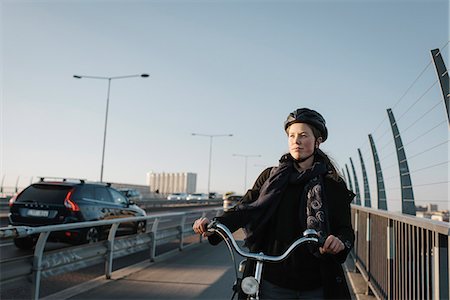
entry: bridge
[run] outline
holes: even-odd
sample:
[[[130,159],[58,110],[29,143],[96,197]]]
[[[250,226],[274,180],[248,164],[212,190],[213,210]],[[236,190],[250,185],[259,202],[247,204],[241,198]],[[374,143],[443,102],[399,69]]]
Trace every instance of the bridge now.
[[[47,226],[36,228],[9,227],[0,229],[0,238],[4,239],[31,234],[40,234],[33,256],[2,260],[0,278],[2,299],[115,299],[225,299],[230,297],[234,276],[234,269],[225,245],[213,247],[192,233],[192,221],[201,216],[214,217],[221,208],[205,208],[188,212],[166,213],[137,218],[146,218],[149,229],[146,233],[124,237],[114,237],[120,222],[130,221],[129,218],[112,220]],[[450,227],[448,223],[352,205],[352,221],[356,234],[355,246],[345,265],[348,280],[355,299],[449,299],[449,283]],[[108,240],[93,244],[62,248],[55,251],[44,251],[48,235],[51,231],[110,224],[111,228]],[[59,279],[63,281],[71,276],[78,277],[92,266],[100,266],[101,275],[55,290],[54,286],[61,286]],[[121,259],[139,254],[141,261],[124,265]],[[21,293],[14,295],[17,281],[22,282]]]
[[[450,299],[449,283],[450,229],[447,210],[446,222],[419,217],[417,202],[435,203],[448,206],[448,181],[421,182],[419,176],[412,179],[416,174],[426,171],[443,174],[448,177],[448,161],[435,161],[426,165],[410,164],[411,159],[425,155],[439,158],[449,154],[442,151],[437,154],[432,151],[448,144],[448,127],[444,136],[429,134],[450,120],[449,89],[448,73],[439,49],[433,49],[431,53],[432,60],[408,89],[407,94],[433,62],[438,77],[398,119],[394,116],[396,105],[402,101],[403,97],[392,108],[387,108],[387,118],[393,139],[379,149],[375,145],[387,135],[368,135],[373,160],[375,179],[372,185],[362,149],[357,149],[361,169],[358,173],[351,157],[342,172],[348,186],[356,195],[352,208],[352,222],[356,236],[355,245],[345,265],[354,298],[403,299]],[[199,208],[191,212],[185,207],[186,211],[157,214],[132,219],[147,219],[147,233],[124,237],[116,237],[115,233],[121,222],[130,221],[126,219],[37,227],[0,227],[0,238],[4,240],[39,233],[39,240],[32,255],[2,259],[0,263],[1,299],[109,299],[113,298],[128,299],[156,298],[161,299],[224,299],[230,297],[230,288],[234,280],[233,269],[224,244],[213,248],[192,233],[192,221],[200,216],[215,216],[221,208]],[[111,228],[108,239],[94,244],[48,250],[47,238],[51,231],[110,224]],[[442,97],[437,104],[432,103],[402,131],[399,127],[403,118],[439,81]],[[427,114],[439,106],[446,108],[445,120],[438,120],[432,123],[420,123]],[[431,136],[435,139],[421,144],[420,151],[408,157],[405,150],[424,136]],[[424,129],[421,133],[403,140],[404,134],[416,124],[421,124]],[[102,272],[95,277],[83,275],[94,266],[101,266]],[[441,199],[431,199],[426,196],[429,187],[443,195]],[[75,276],[84,277],[70,287],[61,283]],[[386,177],[386,170],[398,165],[398,175]],[[385,147],[393,143],[395,147],[394,152],[380,156]],[[381,168],[394,153],[397,158],[391,166]],[[386,193],[396,189],[400,199],[388,198]],[[388,202],[399,204],[400,212],[388,206]],[[141,259],[132,263],[122,259],[137,256]],[[376,202],[372,203],[372,192],[376,190]],[[363,190],[358,189],[361,181]],[[2,183],[0,193],[4,192]]]

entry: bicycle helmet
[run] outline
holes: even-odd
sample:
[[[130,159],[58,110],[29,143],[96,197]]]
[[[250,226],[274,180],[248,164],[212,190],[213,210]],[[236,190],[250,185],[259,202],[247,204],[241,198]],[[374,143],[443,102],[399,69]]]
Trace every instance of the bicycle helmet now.
[[[284,128],[286,132],[288,127],[294,123],[305,123],[313,126],[320,131],[323,143],[327,139],[328,133],[325,120],[321,114],[313,110],[306,108],[301,108],[296,110],[289,114],[289,115],[284,123]]]

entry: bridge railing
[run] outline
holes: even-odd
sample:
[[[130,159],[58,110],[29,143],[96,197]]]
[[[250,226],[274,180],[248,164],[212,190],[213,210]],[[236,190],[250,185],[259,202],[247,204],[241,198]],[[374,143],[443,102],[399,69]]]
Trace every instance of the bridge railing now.
[[[355,246],[352,253],[357,267],[375,295],[380,299],[449,299],[449,285],[450,227],[449,223],[431,220],[427,219],[352,205],[352,221],[356,235]]]
[[[152,262],[156,256],[156,246],[173,241],[177,241],[179,250],[184,249],[186,237],[194,235],[192,228],[193,221],[201,216],[211,218],[217,215],[223,209],[219,208],[206,209],[192,212],[168,213],[143,217],[121,218],[109,220],[85,222],[35,227],[21,226],[0,227],[0,239],[10,239],[32,235],[39,235],[32,258],[28,256],[5,260],[0,262],[0,285],[26,277],[32,277],[32,299],[39,299],[41,278],[58,275],[101,263],[105,264],[105,275],[107,279],[111,279],[113,259],[149,249],[149,258]],[[91,244],[68,247],[54,251],[44,252],[48,237],[52,232],[83,228],[97,228],[101,226],[111,226],[107,240]],[[146,221],[146,233],[120,237],[116,237],[117,230],[121,223]],[[176,222],[167,222],[175,218]],[[199,242],[203,241],[200,236]]]

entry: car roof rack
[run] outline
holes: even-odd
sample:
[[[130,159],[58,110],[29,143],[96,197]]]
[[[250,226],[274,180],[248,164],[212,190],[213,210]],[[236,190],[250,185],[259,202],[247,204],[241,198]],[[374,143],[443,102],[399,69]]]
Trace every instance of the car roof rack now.
[[[103,185],[109,187],[111,187],[112,184],[108,182],[92,181],[87,181],[84,183],[90,184]]]
[[[59,180],[63,182],[67,182],[76,181],[81,182],[79,183],[84,184],[86,181],[86,179],[73,178],[57,177],[42,177],[42,176],[38,178],[40,178],[40,182],[45,182],[51,180]]]

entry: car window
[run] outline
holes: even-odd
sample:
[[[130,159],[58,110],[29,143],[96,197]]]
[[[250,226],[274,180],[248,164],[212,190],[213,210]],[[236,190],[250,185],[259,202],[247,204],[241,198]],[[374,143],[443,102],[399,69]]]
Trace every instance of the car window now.
[[[126,204],[128,202],[126,197],[121,193],[115,190],[112,189],[108,190],[110,191],[113,199],[113,202],[117,204]]]
[[[73,198],[76,199],[95,199],[94,192],[94,187],[89,185],[84,185],[86,186],[80,186],[76,189],[74,195],[73,193]]]
[[[94,198],[97,200],[107,202],[112,202],[112,199],[106,188],[107,187],[95,187],[94,190]]]
[[[34,201],[40,203],[46,203],[50,204],[63,203],[65,198],[67,194],[72,188],[71,186],[51,185],[43,184],[34,184],[25,189],[18,197],[16,201],[18,202],[23,202]]]

